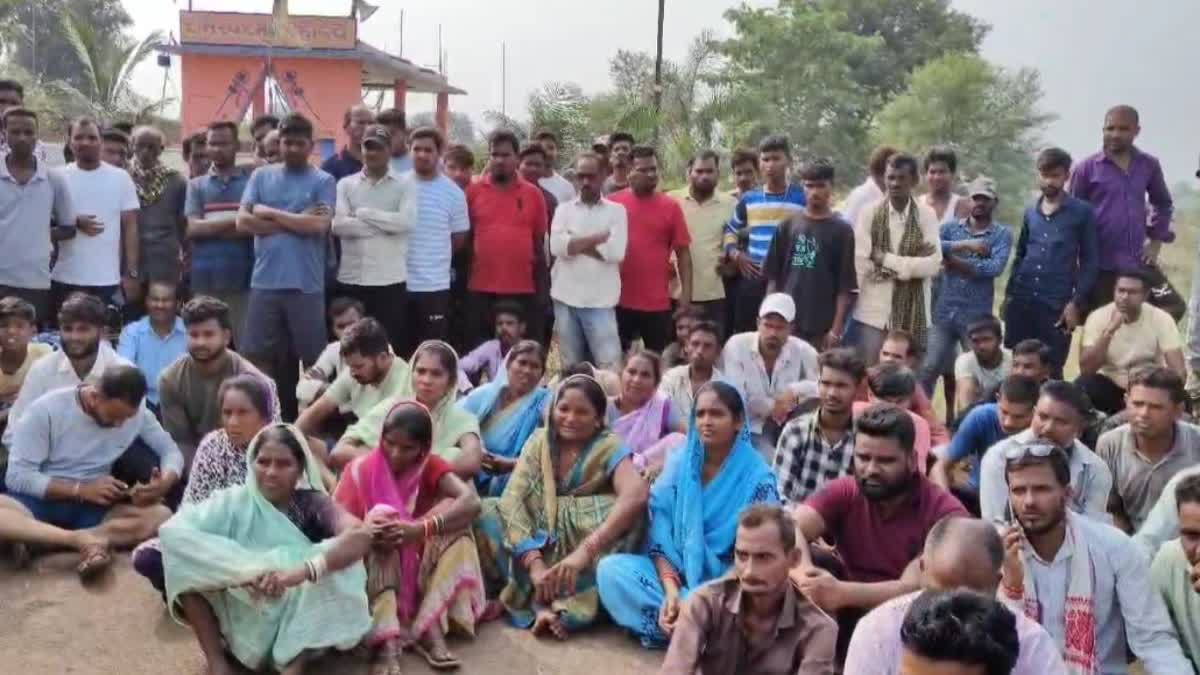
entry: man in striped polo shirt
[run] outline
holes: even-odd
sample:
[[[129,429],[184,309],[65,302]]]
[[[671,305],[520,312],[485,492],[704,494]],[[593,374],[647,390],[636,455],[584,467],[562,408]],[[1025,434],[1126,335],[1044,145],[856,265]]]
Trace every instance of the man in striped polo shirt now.
[[[733,303],[735,307],[731,334],[755,330],[758,310],[766,291],[766,280],[763,275],[762,268],[779,224],[792,214],[803,210],[805,203],[803,189],[789,182],[790,148],[788,139],[780,134],[763,138],[759,146],[759,163],[763,178],[763,185],[742,195],[726,228],[724,246],[725,254],[738,268],[737,288]]]

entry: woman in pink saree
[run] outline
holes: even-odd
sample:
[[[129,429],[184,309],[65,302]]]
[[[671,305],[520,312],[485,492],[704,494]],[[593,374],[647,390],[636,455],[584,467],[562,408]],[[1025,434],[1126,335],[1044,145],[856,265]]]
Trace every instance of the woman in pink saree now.
[[[643,350],[633,350],[628,355],[620,376],[621,393],[609,402],[607,417],[608,424],[632,453],[633,467],[650,480],[660,472],[670,451],[682,445],[685,439],[686,423],[674,409],[669,398],[657,390],[661,381],[661,360],[657,354]]]

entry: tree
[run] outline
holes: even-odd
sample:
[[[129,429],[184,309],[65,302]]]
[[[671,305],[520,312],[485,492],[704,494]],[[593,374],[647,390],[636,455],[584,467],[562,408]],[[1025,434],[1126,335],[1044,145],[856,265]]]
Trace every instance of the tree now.
[[[140,41],[136,41],[123,34],[105,35],[79,17],[67,12],[62,18],[62,28],[67,44],[72,50],[78,76],[68,89],[90,105],[92,114],[103,119],[129,118],[140,121],[163,105],[166,101],[150,102],[133,91],[131,79],[132,71],[151,54],[164,37],[161,31],[154,31]]]
[[[879,112],[876,138],[922,154],[933,145],[948,146],[957,152],[960,174],[965,181],[983,173],[996,180],[1001,199],[1001,217],[1009,224],[1017,223],[1023,206],[1033,186],[1033,160],[1040,141],[1040,135],[1055,116],[1040,110],[1039,106],[1043,93],[1038,72],[1027,68],[1009,72],[972,54],[951,54],[929,62],[912,74],[908,88]]]
[[[534,133],[541,131],[549,131],[555,134],[559,140],[560,153],[566,162],[576,153],[586,148],[590,148],[592,138],[589,127],[589,99],[583,92],[580,86],[574,83],[548,82],[529,96],[528,107],[530,120],[528,129]]]
[[[0,3],[0,23],[11,27],[20,35],[16,42],[16,62],[30,72],[35,79],[48,82],[62,81],[82,91],[87,87],[86,76],[78,70],[76,61],[71,57],[74,50],[62,28],[61,18],[73,13],[81,23],[89,26],[96,34],[108,39],[112,36],[122,36],[124,31],[133,26],[133,21],[120,0],[16,0],[8,3]],[[5,16],[6,11],[11,9],[11,15]]]
[[[451,144],[461,144],[473,147],[479,138],[474,123],[470,116],[464,113],[451,111],[449,117],[448,137],[447,142]],[[408,126],[412,129],[423,126],[437,127],[433,112],[418,112],[409,117]]]

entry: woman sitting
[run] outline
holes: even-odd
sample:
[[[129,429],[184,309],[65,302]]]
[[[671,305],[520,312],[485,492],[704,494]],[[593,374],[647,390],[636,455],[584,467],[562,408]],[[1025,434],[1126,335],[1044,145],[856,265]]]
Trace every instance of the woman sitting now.
[[[206,500],[186,506],[160,529],[168,604],[173,617],[190,624],[208,663],[209,673],[224,675],[235,671],[225,655],[226,648],[238,662],[254,671],[269,666],[287,675],[303,674],[307,660],[318,650],[328,648],[349,649],[357,645],[372,626],[365,593],[366,575],[361,562],[371,546],[371,534],[358,520],[341,509],[325,492],[316,463],[298,430],[289,425],[275,424],[262,428],[249,445],[247,459],[250,468],[245,484],[217,491]]]
[[[480,511],[479,500],[470,486],[457,476],[446,461],[432,453],[433,425],[429,411],[416,401],[397,402],[384,421],[380,444],[373,452],[350,463],[336,491],[335,498],[351,515],[364,519],[375,534],[372,550],[367,559],[367,589],[374,625],[366,643],[377,651],[373,675],[400,675],[400,650],[414,645],[433,668],[442,669],[462,665],[445,645],[443,626],[455,627],[473,637],[476,622],[486,605],[478,556],[469,527]]]
[[[182,506],[203,501],[219,489],[245,484],[247,470],[247,447],[263,427],[272,421],[276,415],[272,405],[273,393],[268,382],[257,375],[243,374],[226,379],[218,390],[217,399],[221,411],[222,427],[207,434],[198,445],[182,500]],[[132,560],[135,570],[148,579],[157,590],[164,592],[162,555],[159,540],[155,538],[147,541],[134,550]]]
[[[622,393],[612,400],[607,412],[608,423],[633,454],[635,467],[648,476],[654,476],[661,470],[669,450],[681,445],[685,438],[686,426],[668,397],[658,391],[661,380],[661,359],[657,354],[643,350],[634,350],[628,355],[620,377]]]
[[[474,529],[489,589],[502,587],[498,598],[514,625],[565,639],[568,633],[593,623],[600,609],[595,585],[594,566],[601,556],[615,550],[626,550],[638,540],[640,519],[648,496],[648,486],[635,469],[619,438],[605,428],[606,396],[597,381],[578,374],[565,380],[557,390],[547,428],[535,432],[524,448],[501,498],[483,499],[483,512]]]
[[[545,352],[538,342],[523,340],[512,347],[507,354],[505,364],[505,377],[475,389],[458,405],[476,416],[481,427],[483,444],[485,449],[482,460],[483,471],[474,479],[481,495],[496,497],[501,495],[517,462],[517,458],[528,439],[541,424],[550,393],[548,389],[539,385],[545,367]]]
[[[457,385],[459,374],[458,356],[451,346],[444,342],[433,340],[422,343],[414,353],[411,362],[410,381],[399,396],[385,399],[345,432],[332,453],[331,464],[340,471],[356,458],[367,454],[379,444],[380,432],[386,417],[396,403],[401,400],[415,400],[430,410],[433,420],[433,453],[450,463],[457,475],[469,481],[481,470],[483,452],[478,421],[474,415],[456,405]]]
[[[725,382],[709,382],[698,390],[691,427],[684,449],[672,454],[661,477],[654,484],[649,501],[650,521],[649,547],[647,555],[616,554],[601,560],[597,570],[597,582],[602,603],[615,622],[636,634],[645,646],[666,646],[678,618],[681,603],[694,588],[727,572],[732,566],[738,514],[749,505],[760,502],[779,503],[774,474],[751,443],[743,401],[735,388]]]

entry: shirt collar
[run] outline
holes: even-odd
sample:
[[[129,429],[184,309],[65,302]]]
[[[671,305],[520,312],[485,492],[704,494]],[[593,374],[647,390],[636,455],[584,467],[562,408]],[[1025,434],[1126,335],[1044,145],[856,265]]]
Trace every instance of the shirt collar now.
[[[35,166],[35,172],[29,182],[46,180],[46,167],[45,162],[38,158],[35,150],[34,156]],[[6,146],[0,154],[0,179],[9,179],[15,182],[7,165],[7,160],[8,148]]]
[[[775,625],[775,635],[781,630],[793,627],[796,623],[796,616],[798,612],[798,600],[797,595],[799,591],[790,579],[785,582],[783,603]],[[739,580],[731,574],[724,582],[727,591],[724,606],[729,613],[738,616],[743,603],[743,592]]]
[[[115,352],[105,339],[102,337],[97,351],[96,359],[91,370],[85,377],[94,372],[101,372],[106,368],[112,356]],[[71,362],[65,351],[61,350],[57,353],[59,360],[57,371],[60,373],[74,372]]]
[[[222,177],[214,166],[211,166],[205,176],[211,179],[227,185],[235,179],[249,175],[249,170],[243,166],[235,165],[233,170],[229,175],[228,179]]]
[[[361,181],[376,185],[388,180],[394,180],[397,178],[391,170],[390,170],[377,180],[373,180],[367,173],[365,167],[356,174]]]

